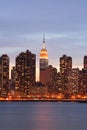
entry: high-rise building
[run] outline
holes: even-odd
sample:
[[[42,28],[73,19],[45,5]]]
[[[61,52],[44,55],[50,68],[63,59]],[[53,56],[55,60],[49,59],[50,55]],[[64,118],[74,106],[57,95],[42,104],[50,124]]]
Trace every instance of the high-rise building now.
[[[21,98],[22,97],[28,97],[30,93],[30,87],[34,86],[35,84],[36,74],[35,76],[36,70],[36,55],[31,53],[28,49],[26,52],[21,52],[16,58],[16,69],[15,84],[15,90],[19,92]]]
[[[57,91],[58,93],[62,93],[62,81],[60,72],[57,73],[57,78],[56,85]]]
[[[7,97],[8,92],[9,88],[9,57],[5,54],[3,54],[0,58],[0,97]]]
[[[72,68],[70,72],[69,70],[68,77],[68,82],[67,84],[68,92],[71,96],[72,95],[76,96],[79,92],[79,68],[73,68],[73,70]]]
[[[63,74],[67,72],[68,70],[72,69],[72,58],[69,56],[63,55],[60,59],[60,70],[61,74]]]
[[[80,69],[79,83],[79,91],[80,95],[87,95],[87,56],[84,56],[84,60],[83,65],[84,63],[84,67],[81,71]]]
[[[2,86],[2,61],[0,56],[0,96],[1,98]]]
[[[15,85],[16,75],[16,67],[14,65],[11,70],[11,87],[10,85],[11,88],[9,89],[14,90],[15,89]]]
[[[87,95],[87,69],[83,69],[81,70],[80,70],[79,83],[79,91],[80,95]]]
[[[49,65],[46,69],[46,77],[45,75],[46,79],[46,84],[48,87],[48,92],[55,93],[57,88],[56,89],[57,76],[57,69],[51,65]]]
[[[67,87],[68,80],[68,76],[69,72],[72,68],[72,57],[65,55],[63,55],[60,59],[60,71],[61,79],[62,83],[61,81],[62,85],[62,93],[66,95],[68,95],[68,87],[67,89],[68,85]]]
[[[87,56],[84,56],[84,69],[87,69]]]
[[[48,66],[48,53],[46,48],[45,39],[46,38],[43,38],[43,42],[41,51],[40,52],[40,81],[42,84],[46,84],[45,80],[46,82],[46,69]]]

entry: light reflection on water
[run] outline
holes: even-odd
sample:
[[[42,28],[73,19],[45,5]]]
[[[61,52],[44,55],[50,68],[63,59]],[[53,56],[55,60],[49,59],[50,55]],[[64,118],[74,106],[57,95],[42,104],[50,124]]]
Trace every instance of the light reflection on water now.
[[[87,108],[87,104],[73,103],[65,103],[41,102],[17,102],[9,103],[4,102],[0,103],[0,130],[86,130],[87,128]]]

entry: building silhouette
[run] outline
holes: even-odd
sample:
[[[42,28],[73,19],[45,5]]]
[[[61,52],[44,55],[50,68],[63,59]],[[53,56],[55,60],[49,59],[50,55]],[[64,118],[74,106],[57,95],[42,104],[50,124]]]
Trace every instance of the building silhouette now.
[[[0,58],[0,97],[2,97],[6,98],[9,90],[9,58],[7,54],[3,54]]]
[[[75,96],[79,94],[79,68],[73,68],[69,71],[68,76],[68,81],[67,86],[68,90],[67,90],[69,94]]]
[[[60,58],[60,70],[61,74],[67,73],[66,72],[67,70],[71,70],[72,68],[72,58],[70,56],[64,55],[61,57]]]
[[[71,71],[72,67],[72,57],[66,55],[62,55],[64,56],[60,57],[60,70],[61,80],[62,86],[61,90],[62,88],[62,93],[67,96],[68,94],[68,84],[67,86],[68,82],[68,79],[69,71]]]
[[[48,92],[52,93],[56,93],[57,91],[56,85],[57,79],[57,69],[51,65],[49,65],[46,69],[46,83],[48,91]]]
[[[26,52],[21,52],[16,58],[16,69],[15,84],[15,91],[19,93],[17,94],[21,96],[19,97],[29,97],[30,92],[30,88],[35,85],[36,73],[36,55],[31,53],[29,50],[26,50]]]
[[[42,48],[40,52],[40,82],[45,85],[46,83],[46,69],[48,66],[48,53],[46,47],[45,41],[45,37],[43,37],[43,41]]]
[[[84,69],[87,69],[87,56],[84,56]]]
[[[16,74],[16,67],[14,65],[11,70],[11,84],[10,88],[11,90],[15,90],[15,86]]]

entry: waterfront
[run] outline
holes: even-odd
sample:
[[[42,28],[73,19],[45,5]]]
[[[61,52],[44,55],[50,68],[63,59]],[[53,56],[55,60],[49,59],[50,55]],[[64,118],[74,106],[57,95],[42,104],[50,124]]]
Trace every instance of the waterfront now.
[[[87,113],[86,115],[87,109],[87,104],[82,103],[68,102],[0,102],[0,129],[3,130],[83,130],[87,129]]]

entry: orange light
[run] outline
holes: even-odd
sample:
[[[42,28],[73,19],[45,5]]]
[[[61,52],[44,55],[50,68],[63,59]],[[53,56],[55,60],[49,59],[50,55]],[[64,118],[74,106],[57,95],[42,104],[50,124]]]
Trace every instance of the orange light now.
[[[71,97],[72,100],[75,100],[76,98],[73,94]]]
[[[48,59],[48,53],[45,49],[44,51],[41,50],[40,54],[40,58]]]

